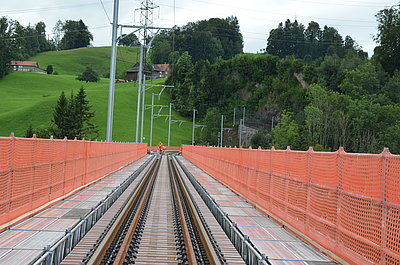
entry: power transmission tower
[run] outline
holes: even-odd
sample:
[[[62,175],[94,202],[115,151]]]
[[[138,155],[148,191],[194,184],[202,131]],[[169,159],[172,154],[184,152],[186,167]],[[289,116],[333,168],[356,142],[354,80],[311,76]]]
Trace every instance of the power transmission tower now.
[[[140,10],[140,24],[141,24],[139,32],[140,50],[139,68],[138,79],[138,95],[137,108],[136,129],[135,142],[138,142],[140,121],[140,112],[141,104],[140,95],[142,95],[142,85],[145,65],[146,63],[146,57],[147,51],[145,54],[144,49],[149,49],[151,44],[152,40],[149,42],[150,46],[147,46],[148,38],[150,36],[156,37],[153,33],[154,28],[153,27],[153,13],[154,9],[158,8],[158,6],[154,4],[152,0],[143,0],[140,5],[140,7],[135,10]],[[141,143],[143,140],[142,135],[140,141]]]
[[[107,129],[107,133],[106,137],[108,142],[112,141],[112,127],[113,119],[114,97],[114,84],[115,80],[116,58],[117,34],[118,28],[121,28],[121,35],[122,33],[122,28],[132,28],[136,30],[129,34],[139,31],[140,49],[139,69],[138,78],[138,92],[137,109],[135,142],[140,142],[138,141],[140,122],[141,95],[144,70],[143,72],[144,67],[145,55],[144,51],[150,49],[152,42],[160,29],[165,29],[167,30],[171,28],[153,27],[153,17],[154,9],[158,8],[158,6],[154,4],[152,0],[142,0],[140,7],[135,11],[140,10],[140,25],[122,25],[118,23],[119,0],[114,0],[114,8],[112,40],[112,52],[110,66],[110,76],[109,99],[108,106]],[[157,29],[156,33],[152,32]]]

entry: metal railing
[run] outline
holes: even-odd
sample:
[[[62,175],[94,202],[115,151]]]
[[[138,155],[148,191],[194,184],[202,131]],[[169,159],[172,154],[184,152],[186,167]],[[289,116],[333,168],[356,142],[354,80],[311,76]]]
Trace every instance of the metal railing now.
[[[119,186],[101,202],[77,224],[69,230],[67,230],[65,235],[61,239],[51,246],[47,246],[44,250],[43,254],[36,260],[30,263],[33,265],[59,265],[61,262],[71,251],[102,216],[113,204],[127,188],[131,184],[150,162],[155,157],[152,156],[134,172]]]
[[[237,226],[234,222],[230,220],[229,216],[220,208],[213,198],[209,195],[205,189],[187,169],[180,160],[181,159],[176,159],[188,178],[195,188],[224,231],[233,244],[236,249],[242,257],[246,264],[251,265],[262,265],[269,264],[268,259],[265,254],[260,252],[252,243],[247,235],[245,235],[239,230]]]

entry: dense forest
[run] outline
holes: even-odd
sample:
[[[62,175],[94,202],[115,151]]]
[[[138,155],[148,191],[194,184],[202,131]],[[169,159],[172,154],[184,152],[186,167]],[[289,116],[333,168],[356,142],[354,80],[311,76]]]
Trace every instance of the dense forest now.
[[[173,77],[168,81],[175,86],[171,92],[171,99],[174,105],[183,115],[190,116],[194,107],[198,112],[198,116],[207,127],[196,138],[197,144],[217,144],[220,116],[233,117],[234,108],[246,107],[246,120],[259,131],[252,139],[253,146],[284,148],[289,145],[294,149],[306,149],[312,145],[318,150],[337,150],[341,145],[349,152],[380,152],[385,147],[389,147],[392,152],[400,153],[400,62],[400,15],[400,6],[382,10],[376,15],[378,22],[377,46],[373,58],[368,57],[350,36],[343,38],[335,28],[326,26],[321,29],[318,23],[313,21],[306,27],[296,21],[292,22],[288,20],[271,31],[264,54],[239,54],[231,59],[224,60],[221,56],[207,60],[194,59],[190,51],[182,53],[174,67]],[[224,141],[224,145],[237,145],[237,141]],[[232,125],[232,117],[226,122]],[[274,127],[270,126],[275,118]]]
[[[63,22],[59,20],[53,28],[53,33],[54,37],[52,39],[48,38],[49,34],[46,33],[46,26],[44,22],[38,22],[33,26],[29,25],[25,27],[15,20],[11,20],[5,17],[0,17],[0,79],[9,72],[8,64],[13,60],[25,60],[41,52],[53,50],[64,50],[88,46],[93,38],[87,27],[82,20],[77,21],[69,20]]]

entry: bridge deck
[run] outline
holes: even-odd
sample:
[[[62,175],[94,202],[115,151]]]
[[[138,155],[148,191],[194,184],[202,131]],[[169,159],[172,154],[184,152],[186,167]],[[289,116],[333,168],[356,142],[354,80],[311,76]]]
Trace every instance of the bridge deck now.
[[[248,235],[251,241],[261,253],[266,254],[271,264],[289,264],[293,265],[308,264],[335,264],[324,255],[308,245],[300,239],[296,237],[285,229],[280,225],[260,212],[254,207],[228,188],[207,174],[184,158],[180,158],[182,163],[197,180],[215,200],[224,212],[228,214],[230,219],[235,222],[244,235]]]
[[[130,176],[134,172],[148,159],[147,155],[126,167],[83,189],[65,199],[58,202],[51,207],[12,227],[8,230],[0,234],[0,264],[28,264],[40,255],[45,247],[50,246],[62,238],[65,234],[67,229],[71,228],[79,222],[81,217],[85,216],[94,207]]]

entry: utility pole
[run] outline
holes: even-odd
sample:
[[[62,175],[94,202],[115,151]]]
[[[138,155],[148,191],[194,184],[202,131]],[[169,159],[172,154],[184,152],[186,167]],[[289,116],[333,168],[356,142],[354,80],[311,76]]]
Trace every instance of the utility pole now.
[[[224,120],[224,115],[221,115],[221,124],[220,139],[220,147],[223,147],[223,134],[224,126],[223,128]]]
[[[112,29],[112,46],[111,50],[110,73],[109,85],[108,108],[107,121],[106,142],[112,142],[112,130],[113,120],[114,98],[115,82],[116,60],[116,54],[118,23],[119,0],[114,0],[113,20]]]
[[[233,117],[233,126],[235,126],[236,112],[236,108],[234,108]]]
[[[136,130],[135,141],[137,144],[139,135],[140,116],[141,89],[142,85],[143,66],[143,46],[141,43],[140,48],[140,55],[139,64],[138,83],[138,89],[137,96],[138,94],[137,103],[137,109],[136,126]]]
[[[145,103],[145,92],[146,90],[145,85],[146,79],[146,75],[144,75],[143,86],[142,84],[141,93],[142,103],[141,108],[142,106],[141,115],[141,128],[140,139],[140,143],[144,142],[143,141],[143,133],[144,121]]]
[[[196,109],[193,109],[193,116],[192,131],[192,146],[194,146],[194,140],[195,126],[195,115]]]
[[[153,127],[153,123],[154,107],[154,93],[152,93],[152,98],[151,113],[150,128],[150,135],[149,146],[152,146],[152,141]]]
[[[171,128],[172,112],[172,103],[170,103],[169,106],[169,116],[168,131],[168,146],[170,146],[170,136]]]
[[[272,116],[271,127],[271,132],[274,127],[274,116]]]
[[[240,119],[239,128],[238,126],[239,134],[239,147],[241,147],[242,143],[242,129],[243,119]]]
[[[245,119],[246,107],[243,107],[243,118],[242,118],[243,120],[242,123],[244,127]]]

